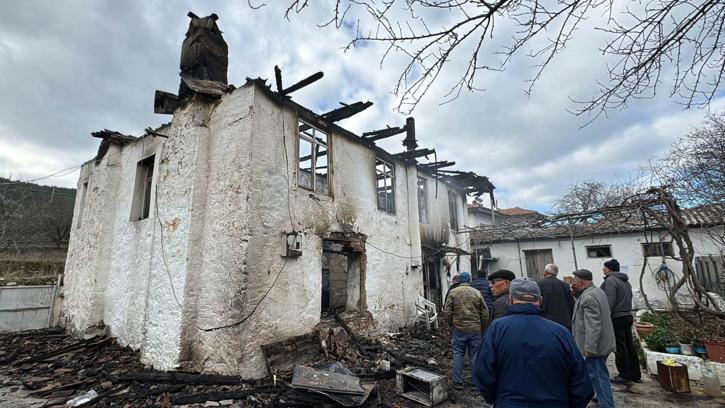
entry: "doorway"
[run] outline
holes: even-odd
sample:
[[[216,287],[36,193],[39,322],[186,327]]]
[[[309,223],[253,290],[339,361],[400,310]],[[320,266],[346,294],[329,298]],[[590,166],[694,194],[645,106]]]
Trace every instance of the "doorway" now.
[[[442,310],[443,305],[442,302],[442,292],[440,274],[441,258],[436,256],[426,256],[423,267],[424,297],[428,300],[436,304],[437,310]]]
[[[354,251],[349,242],[329,240],[323,240],[322,273],[321,315],[325,316],[346,311],[353,311],[358,310],[362,292],[360,263],[361,259],[360,254]]]
[[[524,250],[527,274],[528,277],[537,281],[543,279],[543,272],[546,264],[554,263],[552,249],[539,249],[535,250]]]

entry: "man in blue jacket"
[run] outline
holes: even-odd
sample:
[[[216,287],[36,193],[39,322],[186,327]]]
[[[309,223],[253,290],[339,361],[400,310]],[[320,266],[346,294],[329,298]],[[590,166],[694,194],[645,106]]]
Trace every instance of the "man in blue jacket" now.
[[[578,349],[570,332],[566,328],[543,317],[539,305],[541,294],[536,282],[527,278],[517,278],[512,281],[509,291],[512,303],[507,316],[493,321],[479,347],[473,373],[473,381],[488,403],[494,403],[496,408],[526,408],[530,407],[555,408],[585,408],[594,395],[583,357]]]

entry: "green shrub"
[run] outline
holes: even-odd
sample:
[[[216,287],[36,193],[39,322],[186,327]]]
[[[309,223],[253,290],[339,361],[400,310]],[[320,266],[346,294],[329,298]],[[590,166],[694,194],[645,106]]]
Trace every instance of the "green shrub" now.
[[[657,326],[653,332],[647,335],[646,335],[644,339],[649,349],[651,350],[663,352],[665,351],[665,346],[671,344],[678,344],[678,336],[676,332],[667,327],[661,326]]]

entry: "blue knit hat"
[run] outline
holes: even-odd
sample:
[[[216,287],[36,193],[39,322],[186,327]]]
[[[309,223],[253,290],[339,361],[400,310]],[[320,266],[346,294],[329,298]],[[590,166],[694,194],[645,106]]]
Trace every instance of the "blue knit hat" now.
[[[461,282],[470,282],[471,280],[471,274],[468,272],[460,272],[458,275],[458,281]]]

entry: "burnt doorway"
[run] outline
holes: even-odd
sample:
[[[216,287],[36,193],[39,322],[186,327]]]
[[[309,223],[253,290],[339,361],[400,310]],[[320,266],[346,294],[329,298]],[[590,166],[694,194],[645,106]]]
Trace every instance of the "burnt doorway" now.
[[[537,250],[524,250],[527,271],[526,272],[528,277],[537,281],[543,279],[543,272],[546,264],[554,263],[552,249],[539,249]]]
[[[436,304],[437,310],[442,310],[442,292],[440,274],[441,258],[434,256],[426,256],[424,259],[423,271],[424,291],[424,297],[428,300]]]
[[[355,251],[348,241],[323,240],[322,273],[321,315],[325,316],[335,313],[358,310],[361,303],[361,297],[364,290],[361,278],[361,254]]]

